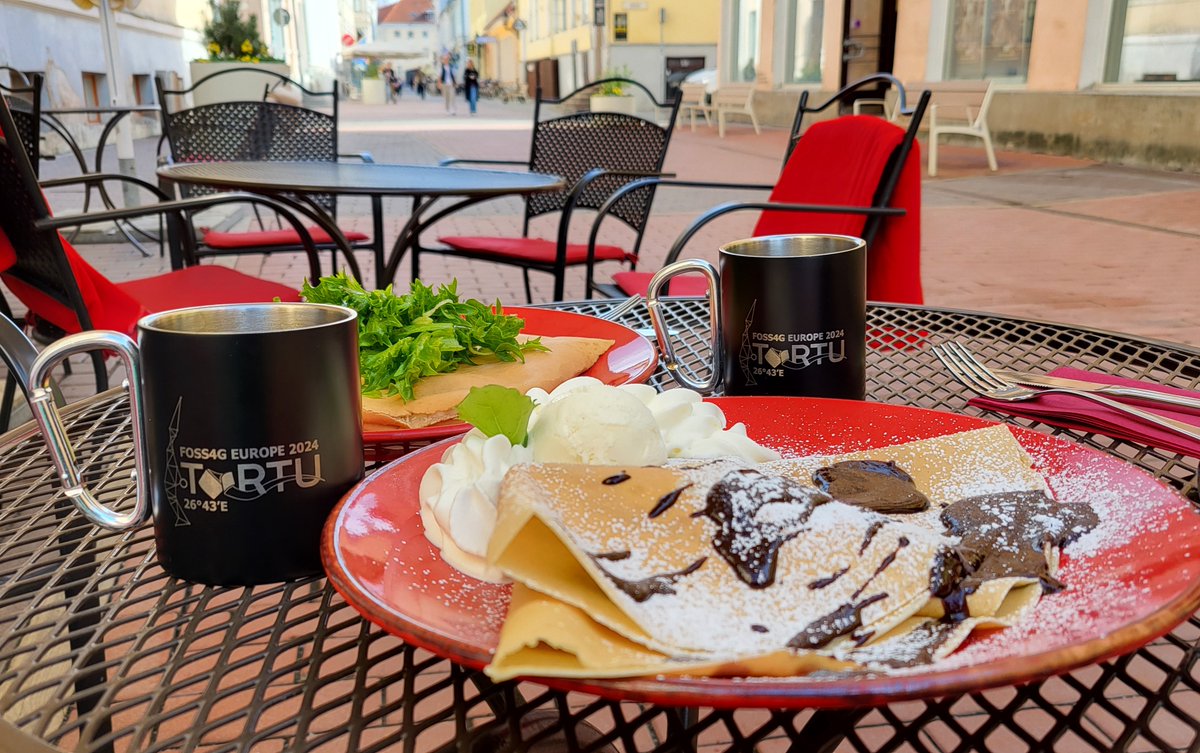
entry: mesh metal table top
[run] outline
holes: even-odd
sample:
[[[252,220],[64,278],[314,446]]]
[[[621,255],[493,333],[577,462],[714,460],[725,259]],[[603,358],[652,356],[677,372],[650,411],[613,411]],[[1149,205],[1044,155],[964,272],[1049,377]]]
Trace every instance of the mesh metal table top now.
[[[401,642],[363,619],[320,579],[248,588],[211,588],[175,581],[157,567],[151,526],[117,534],[86,523],[58,491],[41,439],[26,425],[0,439],[0,751],[159,751],[489,751],[511,748],[653,751],[689,748],[824,751],[1200,750],[1200,680],[1193,668],[1200,643],[1200,619],[1194,618],[1138,652],[1039,683],[970,695],[845,712],[683,711],[551,691],[532,683],[492,685],[486,678]],[[868,339],[903,331],[924,341],[962,339],[996,367],[1046,370],[1067,365],[1195,389],[1200,388],[1200,350],[1117,335],[975,313],[897,306],[871,306]],[[69,429],[89,482],[111,505],[130,497],[132,457],[127,405],[114,390],[73,406]],[[868,393],[872,400],[979,414],[929,351],[919,344],[906,350],[868,349]],[[1061,435],[1134,463],[1197,501],[1197,461],[1107,437],[1018,422]],[[669,326],[684,341],[680,352],[698,373],[708,361],[706,307],[700,300],[679,300],[668,307]],[[559,304],[577,312],[603,314],[614,302]],[[644,308],[620,319],[636,329],[650,326]]]

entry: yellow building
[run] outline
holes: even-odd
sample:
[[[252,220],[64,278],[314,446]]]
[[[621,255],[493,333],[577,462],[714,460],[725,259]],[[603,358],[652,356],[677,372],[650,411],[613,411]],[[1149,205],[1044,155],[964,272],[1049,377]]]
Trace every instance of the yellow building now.
[[[521,25],[518,21],[516,3],[512,0],[472,0],[469,10],[471,27],[475,33],[474,49],[468,49],[473,55],[482,78],[495,80],[506,86],[521,86],[523,81],[520,52]]]
[[[666,96],[669,74],[679,72],[677,78],[687,71],[716,66],[720,0],[515,0],[513,28],[518,28],[520,53],[530,91],[539,79],[545,96],[562,95],[609,72],[622,72],[646,86],[659,98]]]

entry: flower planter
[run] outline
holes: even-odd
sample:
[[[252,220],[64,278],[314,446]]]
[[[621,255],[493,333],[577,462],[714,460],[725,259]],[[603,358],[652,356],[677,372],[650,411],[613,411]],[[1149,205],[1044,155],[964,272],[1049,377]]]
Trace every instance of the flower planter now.
[[[385,80],[381,78],[364,78],[361,83],[362,103],[369,105],[380,105],[384,104],[386,99]]]
[[[608,112],[635,115],[636,109],[635,97],[625,95],[613,96],[607,95],[591,95],[590,100],[590,111],[595,112]]]
[[[239,101],[262,101],[266,85],[279,82],[275,77],[261,74],[257,71],[276,73],[285,76],[290,76],[290,71],[286,63],[256,63],[192,61],[190,65],[191,84],[219,72],[234,69],[248,69],[243,71],[222,76],[192,92],[193,107],[220,102]]]

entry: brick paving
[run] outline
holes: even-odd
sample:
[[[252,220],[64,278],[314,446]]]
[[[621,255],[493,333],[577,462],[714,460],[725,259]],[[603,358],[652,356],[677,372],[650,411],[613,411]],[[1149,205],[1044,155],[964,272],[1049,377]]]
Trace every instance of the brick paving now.
[[[1200,219],[1193,209],[1200,198],[1200,175],[1139,170],[1052,156],[1000,151],[998,173],[989,173],[981,149],[943,146],[938,179],[926,179],[923,190],[922,269],[927,303],[1063,322],[1200,345],[1200,300],[1197,296]],[[407,98],[397,105],[371,107],[353,103],[343,105],[340,151],[370,151],[377,161],[431,164],[444,157],[528,159],[530,105],[481,101],[479,117],[444,115],[440,101]],[[685,125],[676,130],[665,168],[682,178],[771,184],[778,173],[788,134],[771,128],[756,136],[751,128],[732,125],[724,140],[702,125],[694,133]],[[720,202],[761,198],[764,193],[675,188],[659,190],[643,244],[641,269],[656,269],[679,232],[700,213]],[[466,295],[517,303],[525,297],[518,269],[430,255],[421,260],[426,282],[456,280]],[[522,204],[513,197],[484,203],[446,219],[430,235],[519,234]],[[124,243],[81,244],[81,253],[112,279],[121,280],[169,271],[165,258],[144,258]],[[694,237],[685,254],[714,260],[720,244],[749,235],[757,215],[749,211],[720,218]],[[301,254],[280,254],[267,257],[245,256],[227,262],[246,272],[298,285],[308,270]],[[345,199],[338,205],[342,225],[370,232],[369,208],[365,200]],[[409,200],[393,200],[385,204],[387,239],[393,240],[408,215]],[[49,195],[60,212],[82,206],[81,192],[57,189]],[[152,177],[155,140],[137,142],[140,172]],[[551,288],[548,276],[533,274],[535,301],[549,300]],[[44,164],[45,176],[71,174],[72,166],[62,159]],[[582,271],[568,277],[567,298],[583,297]],[[602,240],[621,242],[629,237],[616,222],[603,231]],[[551,235],[555,220],[545,217],[533,225],[534,232]],[[584,240],[591,219],[581,218],[572,229],[573,236]],[[365,280],[375,280],[371,260],[361,256]],[[395,281],[402,286],[409,280],[406,262]]]

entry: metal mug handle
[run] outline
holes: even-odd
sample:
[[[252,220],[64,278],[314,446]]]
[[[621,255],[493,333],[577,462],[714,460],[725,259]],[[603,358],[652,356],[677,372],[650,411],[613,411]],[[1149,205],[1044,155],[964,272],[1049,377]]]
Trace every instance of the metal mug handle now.
[[[66,495],[86,517],[102,527],[114,530],[124,530],[138,525],[148,516],[150,491],[147,474],[149,454],[144,435],[142,422],[143,408],[140,362],[136,343],[126,335],[117,332],[100,330],[66,336],[45,348],[32,363],[27,386],[30,407],[44,438]],[[122,514],[104,505],[83,486],[74,453],[51,391],[50,371],[60,361],[69,356],[98,349],[116,351],[124,363],[128,376],[123,385],[129,392],[135,456],[135,477],[136,495],[133,509]]]
[[[665,368],[675,381],[684,387],[705,393],[714,391],[722,379],[723,361],[721,331],[722,327],[718,272],[712,264],[702,259],[687,259],[670,264],[659,270],[650,281],[647,293],[647,309],[657,337]],[[710,342],[713,359],[711,373],[706,381],[700,382],[694,380],[681,370],[681,365],[675,356],[674,347],[660,308],[659,292],[673,277],[688,272],[698,272],[707,279],[710,323]]]

